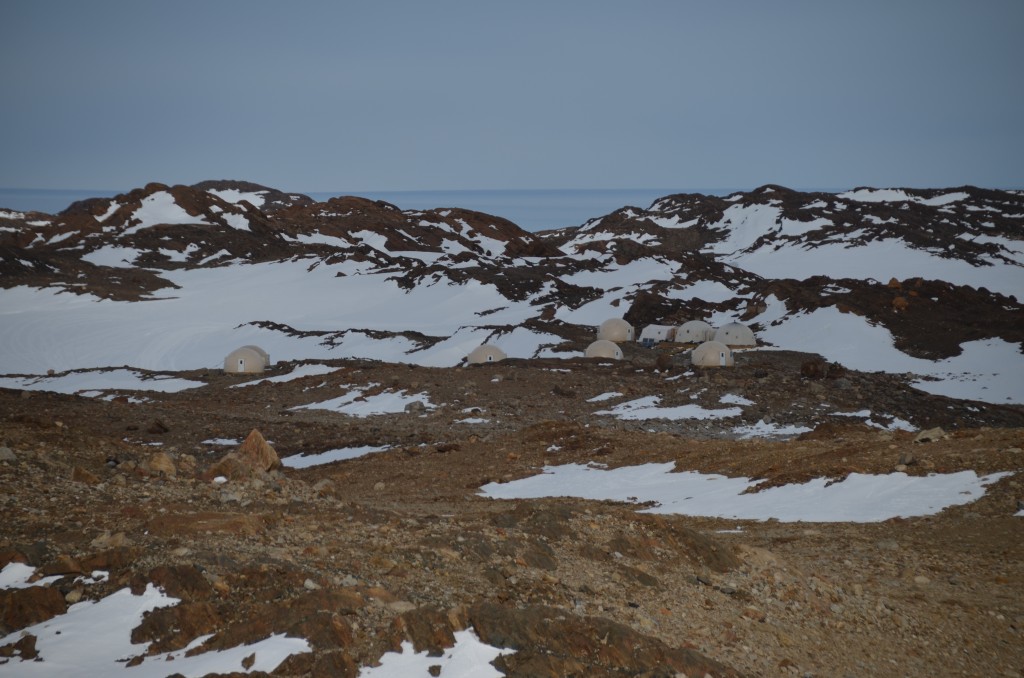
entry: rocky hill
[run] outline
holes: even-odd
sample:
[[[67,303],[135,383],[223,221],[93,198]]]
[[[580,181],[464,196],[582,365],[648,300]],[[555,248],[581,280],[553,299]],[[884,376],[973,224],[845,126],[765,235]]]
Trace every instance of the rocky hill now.
[[[727,196],[673,195],[556,231],[532,234],[499,217],[446,206],[420,212],[352,196],[324,202],[237,180],[185,186],[153,184],[110,199],[86,200],[56,215],[0,210],[0,541],[0,674],[108,673],[120,662],[139,675],[264,673],[327,676],[454,675],[462,661],[509,676],[1018,675],[1024,658],[1021,450],[1024,446],[1024,192],[961,188],[930,190],[860,188],[840,194],[795,192],[776,185]],[[756,332],[758,347],[737,351],[733,368],[694,369],[684,345],[622,343],[622,362],[582,358],[598,324],[615,316],[635,325],[744,321]],[[226,375],[219,369],[228,351],[250,343],[270,351],[273,366],[263,375]],[[464,356],[486,340],[510,355],[497,364],[466,366]],[[747,483],[723,503],[701,492],[737,482]],[[681,495],[650,494],[654,487],[687,488]],[[528,489],[548,479],[555,493]]]

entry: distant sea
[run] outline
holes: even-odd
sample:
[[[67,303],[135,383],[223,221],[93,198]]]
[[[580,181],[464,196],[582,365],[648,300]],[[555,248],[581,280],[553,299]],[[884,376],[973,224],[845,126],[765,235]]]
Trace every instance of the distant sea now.
[[[530,232],[579,225],[592,218],[602,216],[625,206],[648,207],[657,199],[674,193],[697,192],[712,195],[726,195],[737,189],[662,189],[640,188],[633,189],[446,190],[404,191],[306,192],[310,197],[319,201],[341,195],[356,195],[376,200],[384,200],[404,210],[458,207],[504,217]],[[111,190],[8,189],[0,187],[0,208],[56,214],[76,201],[96,197],[110,197],[126,191]]]

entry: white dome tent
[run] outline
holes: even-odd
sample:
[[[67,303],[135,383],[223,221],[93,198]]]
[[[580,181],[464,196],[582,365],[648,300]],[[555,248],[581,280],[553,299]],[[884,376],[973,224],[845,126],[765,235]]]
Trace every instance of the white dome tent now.
[[[224,360],[224,372],[234,374],[245,374],[262,373],[271,363],[269,354],[260,347],[253,345],[247,345],[234,350]]]
[[[675,340],[678,343],[691,343],[698,344],[712,339],[715,331],[713,327],[706,322],[699,320],[691,320],[681,325],[676,331]]]
[[[502,361],[508,357],[501,349],[493,345],[485,343],[477,347],[468,356],[466,361],[470,364],[483,364]]]
[[[728,346],[739,347],[756,346],[756,340],[754,334],[750,328],[743,324],[738,322],[733,322],[722,326],[715,331],[713,340],[727,345]]]
[[[619,346],[611,341],[603,339],[599,339],[588,346],[585,352],[585,357],[590,358],[599,358],[621,360],[623,356],[622,352]]]
[[[652,347],[662,342],[672,341],[675,338],[676,330],[675,326],[657,325],[652,324],[645,327],[642,331],[639,339],[639,343],[646,347]]]
[[[633,341],[635,336],[635,331],[631,324],[620,318],[611,318],[601,323],[597,333],[597,339],[618,342]]]
[[[701,344],[692,351],[691,356],[691,361],[694,366],[701,367],[727,367],[734,366],[734,359],[732,351],[729,347],[722,343],[715,341],[708,341]]]

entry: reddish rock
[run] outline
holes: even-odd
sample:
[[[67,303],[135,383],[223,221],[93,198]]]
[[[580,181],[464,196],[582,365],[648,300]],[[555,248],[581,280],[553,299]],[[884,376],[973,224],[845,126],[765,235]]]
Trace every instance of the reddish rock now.
[[[99,477],[91,472],[79,466],[73,468],[72,477],[72,481],[91,485],[95,485],[101,482]]]
[[[209,640],[203,647],[210,649],[226,649],[265,638],[274,633],[284,633],[290,636],[306,638],[316,650],[348,648],[353,642],[351,628],[344,616],[353,614],[366,603],[359,594],[346,589],[332,591],[320,590],[284,601],[259,605],[250,610],[245,621],[233,624]]]
[[[172,477],[176,476],[177,470],[173,461],[167,453],[162,452],[158,452],[153,454],[143,462],[141,466],[145,471],[151,475],[157,476]]]
[[[34,635],[26,633],[15,642],[0,647],[0,657],[9,658],[18,657],[23,661],[36,659],[38,653],[35,646],[37,639]]]
[[[212,594],[213,588],[199,569],[192,565],[180,565],[176,566],[160,566],[150,571],[148,576],[151,581],[162,589],[169,595],[186,602],[201,601],[208,600]]]
[[[44,566],[40,569],[40,573],[44,576],[71,574],[81,574],[85,571],[77,560],[66,554],[61,554],[53,561]]]
[[[263,437],[257,429],[253,429],[236,451],[227,454],[202,474],[202,478],[208,481],[220,476],[233,480],[246,480],[281,467],[281,462],[275,450]]]
[[[390,643],[392,650],[399,651],[403,641],[411,641],[416,652],[426,651],[436,653],[455,645],[454,631],[459,629],[453,629],[449,617],[446,612],[428,606],[412,610],[395,618],[391,628]]]
[[[11,632],[52,618],[67,611],[67,604],[62,594],[55,588],[35,586],[29,588],[0,590],[0,634],[6,635]]]
[[[268,443],[257,429],[253,429],[237,450],[236,454],[243,460],[247,461],[252,467],[265,472],[280,468],[282,464],[274,448]]]
[[[153,642],[147,653],[153,654],[181,649],[197,637],[215,632],[222,625],[223,619],[209,602],[185,602],[175,606],[156,609],[146,614],[141,624],[131,631],[131,643]]]
[[[78,559],[83,571],[90,572],[94,570],[119,570],[124,568],[131,564],[136,558],[138,554],[138,550],[134,547],[120,547],[107,550]]]

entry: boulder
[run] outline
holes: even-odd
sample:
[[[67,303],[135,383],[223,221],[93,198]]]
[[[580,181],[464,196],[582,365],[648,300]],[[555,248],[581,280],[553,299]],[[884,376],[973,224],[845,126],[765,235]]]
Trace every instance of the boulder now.
[[[203,480],[212,480],[218,476],[222,476],[230,480],[247,480],[278,468],[282,466],[280,459],[272,446],[268,443],[257,429],[253,429],[236,451],[227,454],[202,474]]]
[[[237,450],[236,454],[242,459],[258,470],[267,472],[281,467],[281,462],[274,448],[268,443],[257,429],[253,429]]]
[[[948,436],[941,427],[936,427],[934,428],[922,431],[914,438],[914,443],[924,443],[933,442],[947,438]]]
[[[176,467],[172,459],[167,453],[162,452],[158,452],[153,454],[141,464],[141,468],[152,476],[174,477],[176,474]]]

